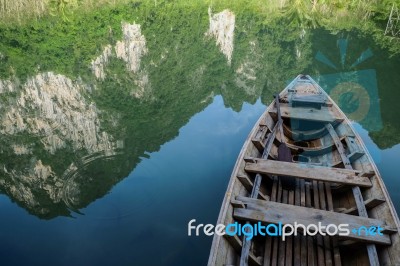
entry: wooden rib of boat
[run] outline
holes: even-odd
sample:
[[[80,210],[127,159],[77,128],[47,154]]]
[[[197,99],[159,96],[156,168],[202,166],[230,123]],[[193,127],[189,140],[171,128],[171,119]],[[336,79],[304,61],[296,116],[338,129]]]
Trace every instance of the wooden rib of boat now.
[[[292,224],[296,222],[305,225],[321,223],[325,225],[349,224],[349,229],[358,229],[373,226],[381,226],[381,234],[368,234],[365,230],[345,235],[304,235],[300,230],[297,236],[290,236],[284,242],[280,236],[258,235],[249,240],[237,235],[214,235],[208,265],[400,265],[400,223],[394,207],[377,168],[362,141],[343,112],[311,77],[299,74],[279,95],[279,105],[275,99],[260,118],[246,140],[235,165],[220,212],[217,223],[226,225],[235,223],[252,225],[260,222],[265,226],[271,224]],[[278,160],[282,144],[289,149],[290,160]],[[295,186],[287,187],[287,178],[294,182]]]

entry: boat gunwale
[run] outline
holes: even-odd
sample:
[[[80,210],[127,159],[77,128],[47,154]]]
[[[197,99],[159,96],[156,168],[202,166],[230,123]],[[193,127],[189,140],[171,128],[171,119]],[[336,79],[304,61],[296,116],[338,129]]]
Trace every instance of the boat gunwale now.
[[[251,143],[251,138],[258,129],[257,124],[258,126],[265,117],[267,110],[260,116],[255,125],[250,132],[243,145],[240,151],[232,172],[225,194],[219,214],[217,221],[217,224],[223,223],[223,221],[226,216],[227,211],[230,203],[232,194],[231,192],[235,184],[235,182],[239,182],[236,177],[238,173],[240,162],[241,164],[244,158],[244,155],[247,150],[248,145]],[[208,262],[208,265],[215,265],[216,257],[217,252],[212,252],[216,250],[221,240],[222,236],[214,235],[211,247],[211,251]]]
[[[244,155],[248,148],[251,141],[252,137],[258,129],[263,119],[265,119],[270,109],[274,105],[275,101],[274,99],[260,117],[257,121],[248,135],[240,151],[234,166],[225,194],[218,217],[216,224],[223,224],[231,200],[232,194],[231,192],[236,182],[241,182],[236,178],[238,173],[240,164],[244,159]],[[208,263],[209,266],[215,265],[216,257],[218,253],[216,248],[223,237],[215,234],[212,243]],[[293,87],[293,84],[303,75],[298,75],[292,82],[285,87],[286,88],[279,93],[279,96],[286,92],[289,88]]]

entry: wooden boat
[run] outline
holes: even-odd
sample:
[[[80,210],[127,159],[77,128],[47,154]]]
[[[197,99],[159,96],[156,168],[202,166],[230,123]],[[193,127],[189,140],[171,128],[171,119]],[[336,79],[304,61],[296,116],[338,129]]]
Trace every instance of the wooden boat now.
[[[235,165],[220,212],[217,223],[227,225],[237,223],[243,226],[247,224],[251,226],[260,222],[265,225],[301,223],[306,226],[312,224],[334,225],[347,224],[351,232],[346,235],[324,233],[312,236],[301,230],[283,241],[280,236],[258,235],[249,240],[238,234],[214,235],[208,265],[400,265],[400,255],[399,220],[394,207],[377,168],[362,141],[343,112],[311,77],[304,75],[299,75],[284,89],[272,103],[258,121],[245,142]],[[289,160],[280,158],[281,146],[289,153]],[[380,227],[379,234],[366,230],[376,230]],[[244,232],[250,232],[249,226]]]

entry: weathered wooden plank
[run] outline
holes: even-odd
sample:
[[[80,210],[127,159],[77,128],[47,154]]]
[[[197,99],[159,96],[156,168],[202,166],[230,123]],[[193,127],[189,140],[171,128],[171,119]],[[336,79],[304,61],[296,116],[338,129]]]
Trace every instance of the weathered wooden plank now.
[[[286,243],[279,238],[278,237],[279,241],[278,260],[278,265],[281,266],[285,266],[286,264]],[[282,189],[282,203],[286,204],[287,206],[288,200],[288,192],[286,189]]]
[[[300,96],[296,95],[293,95],[291,99],[292,105],[293,106],[310,106],[319,109],[326,103],[326,96],[325,96],[321,94],[317,95],[304,95]]]
[[[271,223],[294,224],[294,222],[300,223],[307,226],[312,223],[315,224],[321,223],[321,226],[326,226],[330,224],[349,224],[349,229],[358,228],[362,226],[368,227],[373,226],[380,226],[384,229],[386,227],[384,222],[376,219],[344,214],[304,207],[290,205],[281,203],[262,200],[258,200],[258,203],[242,200],[247,205],[247,209],[235,208],[234,211],[234,218],[256,222],[260,221],[264,223]],[[340,236],[344,238],[355,239],[368,242],[390,245],[391,243],[389,236],[385,234],[383,235],[368,236],[363,234],[359,235],[350,233],[348,236]]]
[[[275,266],[276,264],[277,266],[278,258],[278,252],[279,238],[275,237],[274,236],[273,243],[273,248],[272,253],[271,264]],[[276,201],[278,202],[281,201],[282,193],[282,188],[280,180],[278,180],[278,185]]]
[[[282,193],[283,191],[281,182],[278,178],[278,188],[276,202],[282,202]]]
[[[266,236],[265,247],[264,253],[264,257],[263,266],[270,266],[272,253],[273,238],[270,236]],[[276,201],[277,196],[278,184],[278,179],[275,177],[273,177],[273,182],[270,196],[270,200],[272,201]]]
[[[264,125],[259,125],[258,131],[254,135],[256,139],[264,139],[266,135],[268,132],[268,127]]]
[[[307,240],[307,259],[308,263],[305,265],[310,265],[314,266],[315,265],[314,254],[314,244],[313,237],[311,236],[306,236]],[[307,208],[311,208],[311,192],[310,185],[308,182],[306,185],[305,183],[306,201],[306,206]]]
[[[356,136],[348,136],[345,138],[345,142],[347,146],[349,153],[348,158],[350,162],[353,162],[357,160],[362,157],[365,153],[361,147],[358,143],[355,137]]]
[[[384,200],[386,199],[380,198],[371,198],[366,200],[365,199],[364,204],[367,209],[371,209],[387,201]]]
[[[237,177],[248,192],[251,192],[253,187],[253,183],[250,179],[247,174],[238,174]]]
[[[355,161],[356,160],[365,154],[365,153],[357,142],[355,136],[348,136],[345,138],[345,142],[347,146],[348,150],[350,154],[348,157],[351,162]]]
[[[224,237],[235,250],[235,251],[239,253],[241,251],[242,247],[242,242],[238,236],[236,235],[232,236],[228,235],[224,235]],[[249,252],[248,259],[251,265],[257,265],[261,266],[262,265],[261,258],[256,257],[252,252]]]
[[[347,239],[347,240],[338,241],[338,246],[342,247],[346,247],[355,245],[359,244],[359,242],[354,240]]]
[[[294,238],[294,265],[297,266],[301,265],[301,251],[302,245],[301,247],[302,241],[301,243],[302,236],[298,236]],[[300,179],[296,179],[295,198],[295,204],[296,206],[300,206],[301,197],[300,192]]]
[[[297,151],[301,149],[302,150],[301,154],[307,156],[316,156],[325,154],[329,152],[333,152],[331,151],[335,149],[332,145],[330,145],[319,147],[309,147],[311,148],[306,147],[302,147],[288,143],[287,142],[287,146],[293,151]]]
[[[317,262],[318,266],[323,266],[325,265],[324,254],[323,244],[323,240],[321,235],[316,235],[317,243],[317,258],[318,258]],[[313,191],[314,207],[317,209],[321,208],[320,207],[320,202],[318,188],[318,184],[317,180],[312,182],[313,186]]]
[[[364,201],[364,204],[367,210],[371,209],[385,202],[385,199],[371,198],[369,199]],[[349,208],[351,209],[346,209],[342,210],[342,213],[351,214],[356,214],[358,210],[356,205],[355,207]]]
[[[323,236],[324,246],[325,263],[327,266],[331,266],[333,265],[332,258],[331,249],[330,238],[329,236],[325,236],[324,238]],[[320,209],[325,210],[327,210],[327,202],[325,192],[325,187],[323,182],[318,182],[318,187],[320,199]]]
[[[305,207],[306,205],[306,198],[305,185],[305,181],[306,180],[302,179],[300,181],[300,206],[301,206]]]
[[[333,205],[333,201],[331,188],[331,184],[327,183],[323,184],[325,185],[326,194],[327,198],[327,210],[332,211],[334,211]]]
[[[300,235],[301,243],[301,248],[300,253],[301,251],[300,265],[304,266],[307,265],[307,255],[308,245],[307,236]],[[304,208],[306,203],[305,186],[305,181],[302,179],[297,179],[299,183],[300,197],[300,201],[298,205],[299,206],[303,206]]]
[[[371,178],[372,177],[377,174],[373,171],[364,171],[360,173],[360,176]]]
[[[245,204],[244,206],[243,202],[236,200],[231,200],[231,205],[235,208],[245,208]]]
[[[292,128],[290,128],[284,125],[284,129],[286,133],[287,131],[287,135],[291,136],[292,139],[301,140],[311,140],[320,138],[326,135],[327,134],[327,130],[324,126],[319,129],[309,130],[305,131]]]
[[[263,266],[270,266],[272,246],[272,237],[270,236],[266,236],[265,246],[263,262]]]
[[[327,182],[339,183],[356,186],[371,187],[372,185],[371,181],[366,177],[358,175],[359,171],[318,166],[294,163],[277,161],[262,159],[254,159],[254,163],[246,163],[245,167],[245,171],[264,174],[268,174],[282,176],[289,176]]]
[[[352,163],[353,162],[357,160],[362,157],[365,153],[360,151],[355,151],[357,152],[354,152],[350,154],[349,155],[348,157],[350,162]]]
[[[336,145],[333,143],[328,144],[324,146],[310,147],[302,147],[295,144],[293,144],[287,143],[287,146],[293,151],[297,151],[301,149],[302,150],[301,154],[305,156],[316,156],[325,154],[334,151],[332,150],[336,150]],[[346,138],[342,136],[341,140]]]
[[[268,201],[270,200],[270,197],[268,196],[266,196],[266,199],[258,199],[249,197],[241,196],[236,196],[235,199],[237,202],[241,202],[243,204],[252,203],[257,204],[259,200],[263,200]]]
[[[249,175],[244,174],[241,174],[237,175],[237,177],[250,194],[253,188],[253,183],[248,176]],[[261,198],[266,200],[269,198],[265,194],[260,191],[258,191],[258,198]]]
[[[299,107],[292,107],[285,105],[280,105],[281,112],[281,116],[285,118],[304,120],[311,121],[316,121],[320,122],[331,123],[337,121],[342,121],[345,119],[335,114],[326,107],[322,107],[320,111],[313,108]],[[277,108],[270,108],[269,112],[273,117],[277,117]]]
[[[278,178],[274,176],[273,179],[273,183],[272,187],[271,192],[270,200],[275,202],[277,198],[278,184]]]
[[[326,127],[332,138],[338,150],[344,165],[346,169],[353,169],[350,161],[346,155],[344,148],[334,128],[329,124],[327,124]],[[368,215],[361,192],[360,188],[356,186],[352,188],[353,193],[356,203],[358,214],[363,217],[368,217]],[[367,244],[367,248],[370,264],[376,266],[380,265],[378,256],[376,248],[374,244]]]
[[[285,265],[292,265],[293,259],[293,236],[289,236],[285,242],[286,242],[286,252],[285,261]],[[294,192],[295,191],[291,190],[289,191],[288,192],[288,204],[290,205],[294,205]]]
[[[253,144],[257,149],[260,153],[264,150],[265,147],[263,141],[261,139],[257,139],[253,138],[252,141]]]
[[[333,257],[335,266],[341,266],[341,262],[340,251],[337,244],[337,240],[334,238],[332,238],[333,252]],[[325,182],[325,186],[327,198],[327,210],[333,212],[334,210],[333,206],[333,202],[331,188],[330,184],[326,183]]]
[[[240,266],[247,266],[248,264],[248,259],[250,250],[251,242],[251,241],[244,238],[243,243],[240,260]],[[259,174],[257,174],[254,183],[253,188],[250,195],[251,198],[255,198],[258,197],[262,178],[263,177]]]
[[[276,123],[275,127],[273,131],[269,136],[266,143],[265,148],[262,154],[262,158],[268,158],[268,156],[272,147],[273,142],[275,138],[277,130],[282,128],[281,127],[282,121],[278,121],[280,122]],[[243,246],[241,251],[240,262],[240,266],[247,266],[248,264],[248,259],[251,242],[250,240],[244,239],[243,242]],[[250,196],[252,198],[258,198],[260,190],[261,180],[262,182],[262,176],[258,173],[257,173],[254,181]]]
[[[318,186],[320,202],[320,209],[325,210],[326,210],[326,201],[324,189],[324,183],[322,182],[318,182]]]
[[[260,153],[263,153],[265,146],[266,137],[268,133],[269,130],[267,126],[265,125],[259,125],[259,129],[258,130],[252,139],[252,142],[256,147]]]

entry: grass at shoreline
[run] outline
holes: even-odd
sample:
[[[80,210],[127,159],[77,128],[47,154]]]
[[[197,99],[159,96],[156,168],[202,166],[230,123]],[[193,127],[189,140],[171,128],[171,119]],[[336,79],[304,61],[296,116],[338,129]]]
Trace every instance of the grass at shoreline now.
[[[400,53],[400,41],[384,35],[384,26],[383,11],[370,11],[374,10],[384,10],[384,6],[381,2],[379,9],[375,0],[367,1],[370,5],[360,1],[344,1],[340,0],[329,1],[272,0],[267,3],[259,0],[220,1],[210,0],[176,1],[156,0],[139,1],[135,0],[68,0],[68,5],[64,7],[71,10],[55,16],[50,14],[50,9],[63,0],[26,0],[25,8],[31,5],[42,5],[42,11],[37,12],[31,7],[33,13],[25,15],[23,20],[19,21],[17,16],[12,20],[4,21],[4,17],[0,17],[0,79],[16,76],[22,78],[42,71],[55,71],[72,77],[89,75],[89,64],[101,51],[106,44],[114,44],[121,36],[121,21],[134,22],[141,24],[146,36],[153,36],[162,25],[156,25],[167,21],[174,24],[175,32],[179,27],[179,34],[191,35],[185,29],[187,23],[186,19],[193,14],[207,23],[207,10],[210,6],[214,13],[229,8],[239,17],[257,13],[257,25],[248,25],[250,30],[269,26],[279,23],[288,27],[302,29],[321,27],[334,31],[350,30],[355,28],[372,36],[380,46],[388,49],[394,54]],[[0,0],[0,14],[6,10],[6,3],[11,4],[12,0]],[[353,14],[348,8],[358,11]],[[23,13],[24,9],[13,9]],[[244,26],[238,22],[237,27]],[[16,3],[23,0],[16,0],[12,3]],[[365,21],[360,24],[360,18]],[[330,18],[325,14],[331,13]],[[206,24],[202,30],[206,30]]]
[[[113,6],[130,2],[129,0],[0,0],[0,25],[11,25],[16,24],[20,25],[28,23],[32,23],[32,21],[37,20],[51,16],[55,16],[67,20],[76,13],[86,12],[95,10],[104,6]]]
[[[34,19],[40,19],[49,15],[56,16],[61,18],[67,20],[76,13],[95,11],[106,6],[117,6],[123,4],[151,6],[155,8],[167,5],[184,5],[188,6],[201,4],[213,7],[217,9],[228,7],[234,9],[250,10],[270,15],[284,12],[286,17],[290,17],[293,22],[297,23],[314,24],[327,19],[332,20],[339,21],[350,17],[359,20],[367,20],[374,16],[380,19],[386,19],[389,15],[390,9],[393,3],[400,5],[400,0],[367,0],[363,1],[355,0],[277,0],[264,1],[258,0],[242,0],[238,1],[220,0],[193,0],[189,1],[183,0],[77,0],[0,0],[0,24],[8,25],[29,23]]]

